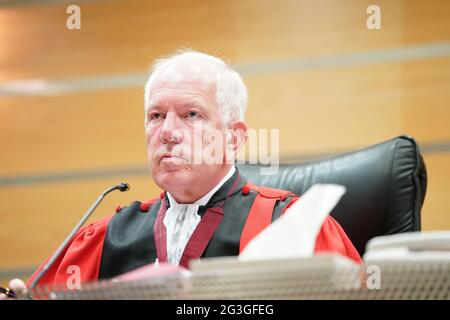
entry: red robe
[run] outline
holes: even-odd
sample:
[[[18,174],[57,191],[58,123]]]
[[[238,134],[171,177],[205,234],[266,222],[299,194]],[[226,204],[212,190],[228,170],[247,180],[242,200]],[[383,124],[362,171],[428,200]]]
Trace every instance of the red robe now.
[[[112,218],[109,216],[80,230],[68,247],[61,256],[41,279],[38,285],[61,283],[65,283],[71,274],[67,272],[69,266],[74,265],[79,266],[81,271],[81,282],[90,282],[98,279],[99,270],[103,244],[108,222]],[[327,217],[317,237],[315,249],[316,254],[333,252],[350,258],[358,263],[362,262],[359,254],[339,224],[330,216]],[[48,259],[35,271],[28,281],[28,285],[44,266]]]
[[[154,262],[156,257],[161,262],[165,262],[166,257],[164,217],[167,203],[162,193],[161,199],[155,198],[142,203],[136,202],[114,216],[110,216],[82,228],[54,264],[40,280],[39,285],[48,284],[65,283],[72,275],[70,266],[78,266],[80,271],[79,277],[82,283],[98,280],[101,272],[105,278],[105,268],[112,268],[118,264],[122,263],[126,264],[126,257],[137,252],[153,252],[151,257],[147,257],[136,265],[136,261],[129,260],[127,268],[118,271],[114,276],[139,266]],[[252,212],[254,217],[253,228],[247,228],[248,222],[241,230],[237,230],[235,238],[237,254],[243,249],[248,240],[252,238],[273,220],[272,216],[281,203],[283,212],[299,197],[289,192],[275,189],[257,187],[246,183],[237,173],[212,197],[216,204],[206,209],[204,214],[187,245],[180,262],[183,267],[187,267],[188,260],[196,258],[221,255],[233,255],[230,251],[222,252],[207,247],[210,242],[220,242],[218,235],[225,233],[226,243],[230,242],[228,230],[235,230],[236,221],[237,217],[244,216],[244,222],[251,220]],[[328,215],[316,239],[315,253],[336,253],[361,263],[361,259],[357,251],[342,228],[332,217]],[[109,241],[107,236],[108,232],[115,232],[119,239],[123,238],[128,229],[121,229],[133,221],[137,221],[131,230],[134,238],[137,225],[150,224],[152,229],[143,229],[144,245],[149,247],[140,247],[132,241],[129,245],[129,251],[122,253],[121,244],[115,249],[110,249],[104,244]],[[111,252],[116,254],[115,260],[108,263],[104,261]],[[29,279],[28,286],[45,264],[46,260]],[[246,211],[246,216],[239,212],[239,216],[232,215],[241,209]],[[231,203],[228,208],[223,206],[227,201]],[[153,232],[149,240],[148,232]],[[151,219],[146,221],[138,220],[147,218]],[[228,223],[228,229],[222,229]],[[250,203],[245,210],[245,203]],[[107,273],[107,278],[112,275]],[[247,239],[243,239],[246,233]],[[226,212],[224,217],[224,207]]]

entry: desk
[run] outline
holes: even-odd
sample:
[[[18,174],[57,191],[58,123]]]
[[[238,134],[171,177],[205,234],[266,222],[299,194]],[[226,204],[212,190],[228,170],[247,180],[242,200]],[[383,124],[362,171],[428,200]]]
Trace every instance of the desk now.
[[[441,299],[450,300],[450,259],[392,260],[394,259],[372,261],[360,266],[345,258],[332,255],[325,255],[308,258],[259,261],[240,261],[235,258],[224,258],[203,260],[191,263],[192,272],[188,275],[178,272],[167,276],[128,282],[116,282],[104,281],[84,285],[82,290],[68,291],[61,287],[53,287],[39,288],[35,293],[35,298],[70,299],[243,299],[328,299],[334,300],[351,299],[360,300],[399,299],[403,300],[416,299]]]

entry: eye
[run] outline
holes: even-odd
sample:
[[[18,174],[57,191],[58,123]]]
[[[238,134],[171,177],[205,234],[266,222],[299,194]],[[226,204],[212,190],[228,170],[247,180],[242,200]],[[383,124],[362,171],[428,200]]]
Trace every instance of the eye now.
[[[199,112],[191,110],[192,111],[190,111],[186,114],[185,118],[192,120],[194,120],[200,118],[200,116]]]
[[[155,112],[149,115],[149,120],[157,120],[163,118],[163,117],[162,113]]]

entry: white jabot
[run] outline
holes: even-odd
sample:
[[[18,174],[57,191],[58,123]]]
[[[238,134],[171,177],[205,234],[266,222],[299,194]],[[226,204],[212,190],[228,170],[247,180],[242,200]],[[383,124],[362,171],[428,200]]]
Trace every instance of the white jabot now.
[[[185,248],[192,234],[202,218],[197,213],[200,206],[206,205],[217,190],[228,180],[232,177],[236,170],[233,165],[224,177],[212,190],[192,204],[179,204],[168,191],[167,194],[169,200],[170,206],[166,213],[165,217],[163,221],[166,229],[167,247],[167,254],[168,262],[172,264],[178,264]]]

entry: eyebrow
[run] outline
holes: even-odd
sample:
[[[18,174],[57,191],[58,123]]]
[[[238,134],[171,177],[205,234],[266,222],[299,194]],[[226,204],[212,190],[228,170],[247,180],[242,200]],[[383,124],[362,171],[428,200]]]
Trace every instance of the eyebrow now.
[[[207,108],[205,104],[200,101],[196,100],[191,100],[183,105],[183,107],[187,108],[189,107],[193,107],[201,109],[204,112],[206,112],[208,108]]]
[[[192,99],[194,100],[191,100],[182,104],[183,108],[188,109],[186,108],[193,107],[198,108],[202,110],[204,112],[206,112],[208,108],[206,107],[204,103],[196,99]],[[146,114],[147,113],[151,110],[160,106],[160,104],[156,101],[154,100],[152,101],[153,100],[149,101],[148,105],[145,109]]]

